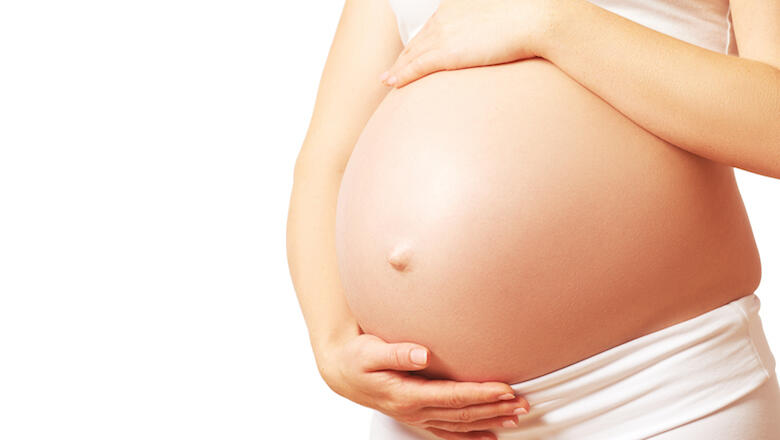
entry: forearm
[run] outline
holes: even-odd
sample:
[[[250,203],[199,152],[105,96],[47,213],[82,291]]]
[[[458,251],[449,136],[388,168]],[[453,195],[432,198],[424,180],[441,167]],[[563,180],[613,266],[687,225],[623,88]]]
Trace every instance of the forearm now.
[[[765,175],[780,178],[780,70],[766,63],[717,53],[682,41],[640,25],[596,6],[585,0],[552,0],[551,17],[547,26],[541,55],[645,129],[670,143],[705,158]]]
[[[287,254],[289,269],[296,293],[308,330],[311,344],[318,361],[322,348],[346,336],[359,334],[359,327],[346,302],[338,271],[335,249],[335,217],[337,196],[342,173],[333,168],[304,158],[297,161],[287,223]]]

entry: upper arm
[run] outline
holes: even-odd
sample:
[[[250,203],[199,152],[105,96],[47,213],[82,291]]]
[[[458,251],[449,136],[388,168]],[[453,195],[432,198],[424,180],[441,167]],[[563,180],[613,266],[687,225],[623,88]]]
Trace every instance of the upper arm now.
[[[780,0],[730,0],[734,30],[740,57],[763,62],[780,69]]]
[[[395,17],[387,0],[346,0],[321,77],[311,120],[296,165],[304,162],[339,170],[344,169],[357,139],[369,118],[390,89],[379,82],[379,75],[393,64],[403,48],[397,28]]]

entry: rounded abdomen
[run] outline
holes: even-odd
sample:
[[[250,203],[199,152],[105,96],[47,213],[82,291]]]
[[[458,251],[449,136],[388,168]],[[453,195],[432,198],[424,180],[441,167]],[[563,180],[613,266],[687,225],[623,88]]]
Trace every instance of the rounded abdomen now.
[[[336,242],[341,279],[350,305],[363,330],[392,342],[415,341],[431,348],[432,364],[423,374],[462,380],[498,380],[517,382],[544,374],[631,339],[691,317],[753,291],[761,278],[758,254],[731,168],[697,157],[671,145],[641,128],[545,60],[533,59],[509,64],[435,73],[388,94],[366,126],[355,147],[343,177],[337,208]]]

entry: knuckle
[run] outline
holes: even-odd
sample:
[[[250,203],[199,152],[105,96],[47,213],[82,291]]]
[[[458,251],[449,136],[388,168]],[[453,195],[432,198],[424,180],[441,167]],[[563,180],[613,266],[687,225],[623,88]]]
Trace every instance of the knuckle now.
[[[448,47],[450,48],[442,49],[443,53],[443,54],[448,60],[453,61],[457,61],[460,57],[462,53],[461,49],[457,47]]]
[[[398,351],[399,350],[392,350],[388,353],[388,357],[387,361],[389,365],[397,366],[401,365],[400,358]]]
[[[446,400],[447,405],[451,407],[462,407],[465,403],[463,397],[457,393],[455,388],[453,386],[450,393],[447,397]]]
[[[408,402],[397,402],[396,407],[400,413],[405,414],[407,414],[414,409],[414,406]]]
[[[384,408],[384,412],[394,417],[396,417],[401,414],[401,412],[397,402],[389,399],[384,402],[383,406]]]
[[[462,400],[459,396],[455,395],[449,395],[447,399],[447,405],[451,407],[457,407],[461,406],[462,402]]]
[[[408,68],[409,71],[415,73],[420,73],[422,72],[424,68],[424,64],[422,59],[420,58],[416,58],[409,63]]]
[[[456,416],[457,420],[463,422],[470,421],[472,416],[471,415],[470,411],[466,409],[462,409],[457,411]]]
[[[388,405],[394,414],[405,416],[409,414],[414,408],[412,404],[406,400],[397,398],[388,402]]]

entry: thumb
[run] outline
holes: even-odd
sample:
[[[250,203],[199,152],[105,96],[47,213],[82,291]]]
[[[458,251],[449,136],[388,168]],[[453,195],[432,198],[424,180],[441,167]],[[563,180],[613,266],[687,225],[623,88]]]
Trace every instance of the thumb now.
[[[425,347],[418,344],[410,343],[399,343],[389,344],[377,338],[377,340],[369,343],[364,349],[361,361],[363,368],[367,371],[385,370],[386,369],[404,371],[412,371],[424,369],[429,364],[429,351]]]

